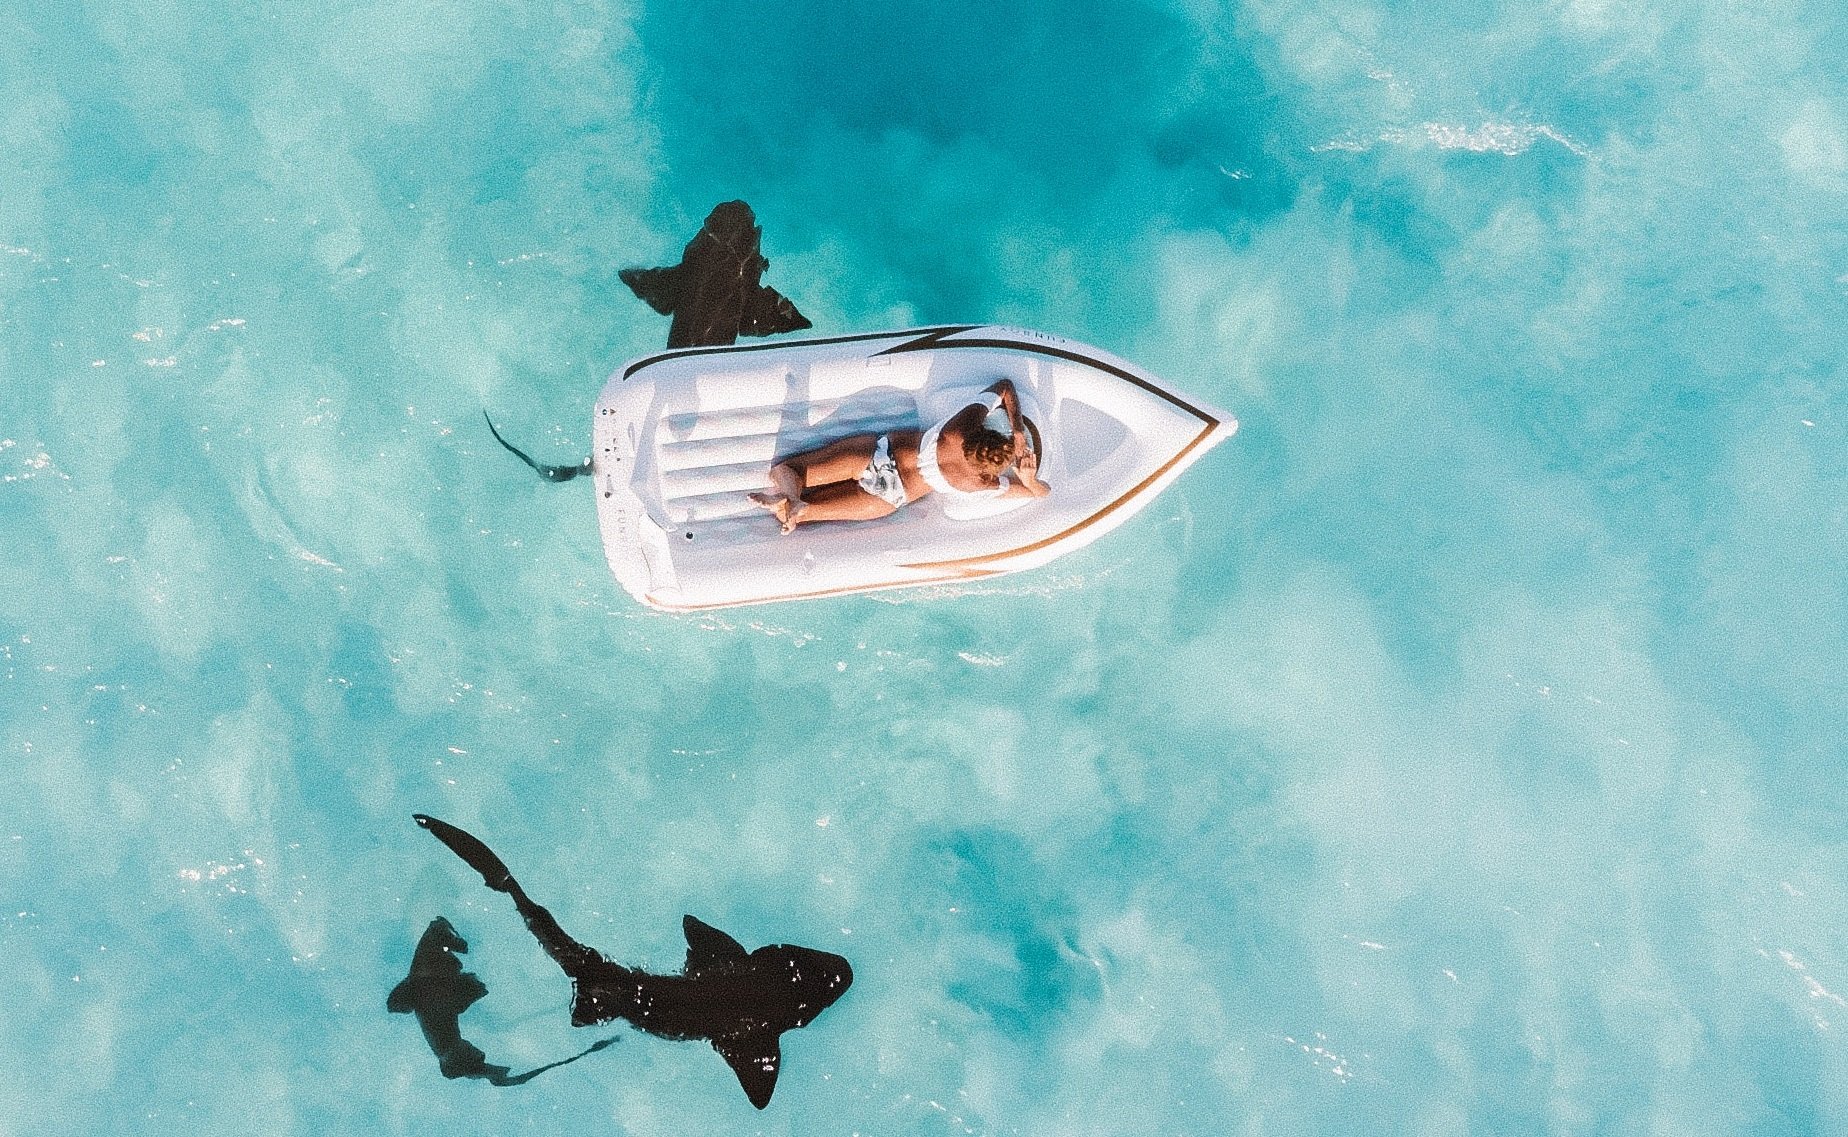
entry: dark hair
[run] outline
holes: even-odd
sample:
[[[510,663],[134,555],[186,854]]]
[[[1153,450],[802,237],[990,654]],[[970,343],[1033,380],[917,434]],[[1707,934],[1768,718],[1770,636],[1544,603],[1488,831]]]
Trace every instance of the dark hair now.
[[[1013,459],[1012,442],[1009,437],[985,427],[978,427],[965,433],[963,443],[963,453],[965,458],[976,471],[986,479],[997,479],[1001,472],[1006,469]]]

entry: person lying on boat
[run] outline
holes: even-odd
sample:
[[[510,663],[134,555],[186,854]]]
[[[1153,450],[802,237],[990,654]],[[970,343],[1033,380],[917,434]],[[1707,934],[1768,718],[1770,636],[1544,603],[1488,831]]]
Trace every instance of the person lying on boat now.
[[[1051,488],[1037,479],[1039,457],[1029,444],[1015,386],[1004,378],[986,390],[982,397],[928,430],[854,435],[781,460],[770,469],[771,492],[750,494],[751,501],[775,514],[786,535],[802,524],[825,521],[878,519],[934,492],[964,499],[1045,497]],[[998,406],[1006,411],[1011,437],[986,427],[987,416]],[[1019,480],[1008,477],[1011,468]]]

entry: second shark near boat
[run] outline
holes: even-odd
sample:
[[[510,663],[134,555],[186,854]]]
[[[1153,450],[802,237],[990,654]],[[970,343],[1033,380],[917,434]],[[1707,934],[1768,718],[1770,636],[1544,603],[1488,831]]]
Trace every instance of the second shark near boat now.
[[[666,345],[670,348],[732,345],[740,335],[758,337],[806,329],[812,326],[789,299],[760,281],[770,262],[761,254],[761,229],[749,204],[737,199],[714,207],[676,265],[654,268],[624,268],[618,276],[659,314],[673,316]],[[539,462],[506,440],[488,418],[488,425],[497,442],[549,481],[566,481],[591,472],[591,458],[578,465],[548,465]]]

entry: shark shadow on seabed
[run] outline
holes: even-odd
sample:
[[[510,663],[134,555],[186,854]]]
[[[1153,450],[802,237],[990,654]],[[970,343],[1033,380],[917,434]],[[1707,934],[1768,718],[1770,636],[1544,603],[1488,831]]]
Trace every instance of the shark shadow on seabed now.
[[[792,945],[768,945],[747,953],[735,939],[688,914],[682,921],[688,948],[685,967],[680,974],[660,975],[619,965],[565,933],[551,914],[528,896],[496,854],[475,837],[440,820],[420,814],[413,818],[480,874],[490,889],[509,894],[526,925],[573,983],[573,1026],[622,1020],[644,1032],[673,1040],[709,1042],[733,1070],[752,1105],[761,1110],[769,1103],[780,1069],[780,1034],[807,1025],[843,995],[853,981],[849,961],[835,954]]]
[[[514,1076],[508,1066],[488,1064],[485,1052],[462,1037],[459,1021],[461,1014],[487,994],[487,988],[475,974],[464,971],[457,956],[468,951],[468,946],[447,919],[439,916],[429,924],[415,948],[410,974],[391,991],[386,1004],[389,1012],[413,1014],[446,1079],[477,1078],[498,1086],[519,1086],[546,1072],[596,1052],[618,1041],[614,1037],[597,1042],[576,1055]]]

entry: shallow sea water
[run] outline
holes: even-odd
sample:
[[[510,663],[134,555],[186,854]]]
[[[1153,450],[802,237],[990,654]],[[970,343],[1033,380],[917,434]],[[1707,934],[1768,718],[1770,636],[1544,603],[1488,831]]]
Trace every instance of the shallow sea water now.
[[[1055,6],[656,3],[21,4],[0,6],[0,1060],[0,1134],[1343,1134],[1848,1133],[1848,686],[1848,78],[1848,17],[1839,4],[1579,1],[1517,6],[1095,0]],[[491,443],[482,409],[547,462],[577,462],[602,377],[666,335],[614,272],[671,260],[713,203],[734,196],[758,209],[771,273],[823,334],[959,320],[1023,323],[1103,346],[1238,414],[1244,427],[1122,531],[1044,570],[976,586],[673,618],[640,610],[607,576],[587,488],[541,484]],[[781,1085],[760,1115],[709,1049],[637,1036],[517,1089],[443,1080],[412,1022],[383,1008],[425,923],[448,915],[491,993],[462,1022],[492,1061],[528,1066],[602,1037],[566,1026],[567,987],[510,910],[409,819],[439,814],[485,837],[570,931],[625,963],[676,969],[683,912],[756,944],[790,941],[847,955],[856,985],[813,1025],[785,1036]]]

